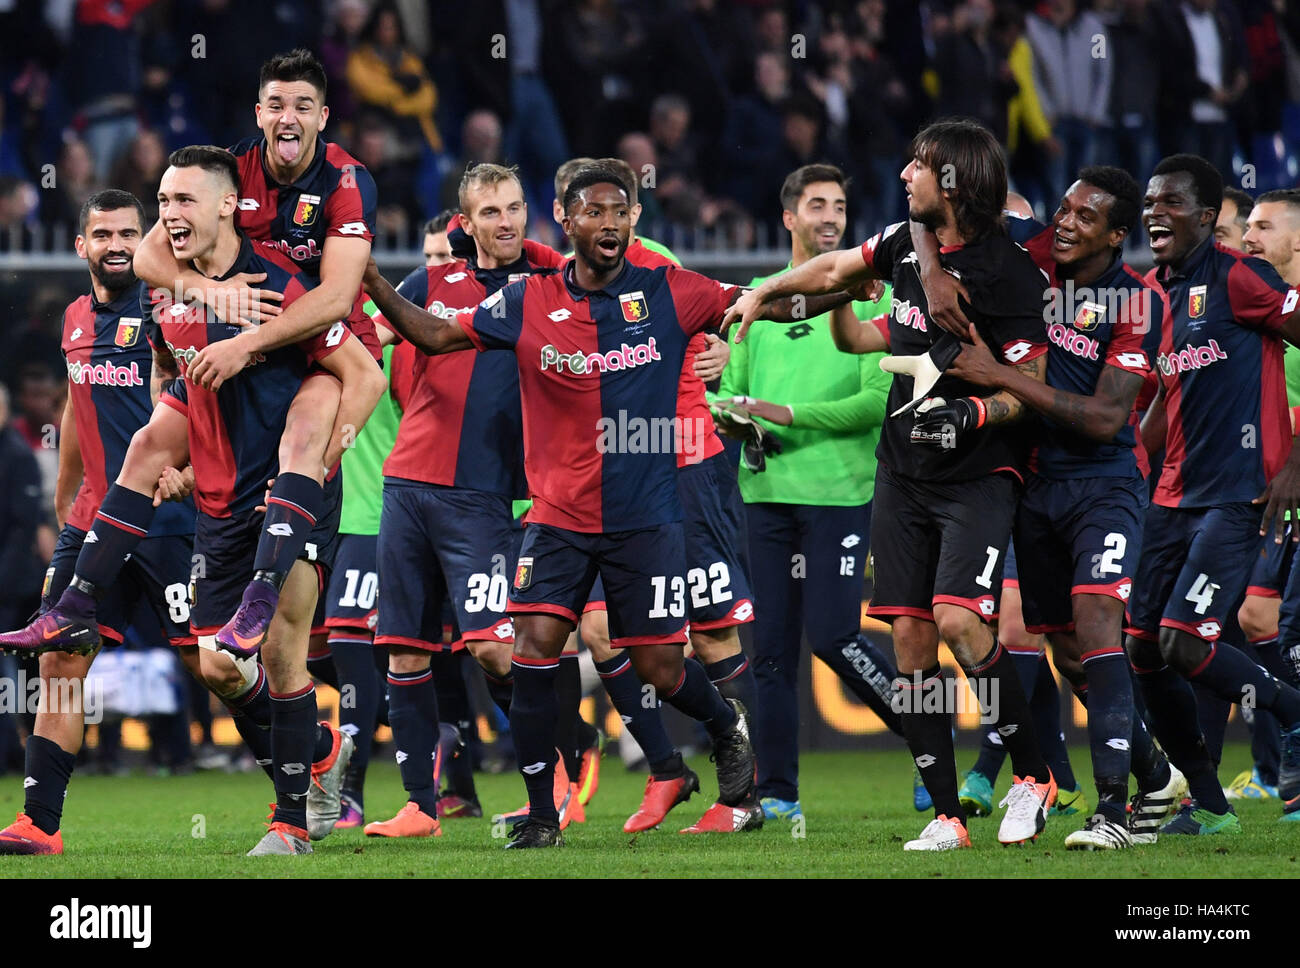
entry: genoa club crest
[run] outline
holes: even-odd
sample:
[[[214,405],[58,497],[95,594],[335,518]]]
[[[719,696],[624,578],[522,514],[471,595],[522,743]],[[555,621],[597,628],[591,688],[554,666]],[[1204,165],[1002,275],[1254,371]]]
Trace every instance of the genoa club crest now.
[[[309,226],[315,222],[321,199],[319,195],[301,194],[298,200],[293,217],[294,224],[301,226]]]
[[[1105,312],[1105,307],[1093,302],[1083,302],[1074,320],[1073,324],[1075,329],[1086,332],[1093,330],[1103,319]]]
[[[620,294],[619,299],[624,319],[628,322],[638,322],[644,320],[648,315],[648,306],[642,290],[635,292]]]
[[[1193,319],[1202,317],[1206,312],[1207,285],[1192,286],[1189,291],[1188,304],[1188,316]]]
[[[529,556],[527,557],[520,557],[518,560],[514,584],[515,589],[524,590],[530,585],[533,574],[533,557]]]
[[[142,320],[138,318],[130,318],[122,317],[118,323],[114,341],[116,346],[126,348],[135,345],[139,336]]]

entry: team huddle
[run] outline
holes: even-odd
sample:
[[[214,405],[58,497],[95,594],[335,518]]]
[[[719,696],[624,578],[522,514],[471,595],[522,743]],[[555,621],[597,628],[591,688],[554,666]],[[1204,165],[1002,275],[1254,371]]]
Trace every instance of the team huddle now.
[[[862,388],[856,421],[875,427],[874,487],[804,529],[846,535],[831,548],[854,629],[827,663],[906,742],[916,765],[916,806],[936,815],[906,850],[969,848],[968,816],[992,811],[991,767],[958,777],[938,646],[946,642],[993,726],[981,764],[1009,754],[1014,775],[998,834],[1002,844],[1032,841],[1076,786],[1059,736],[1031,710],[1038,662],[1018,663],[998,631],[1013,620],[1050,642],[1054,664],[1086,708],[1097,808],[1065,841],[1073,849],[1126,849],[1166,834],[1225,834],[1241,829],[1216,775],[1229,703],[1242,703],[1278,749],[1275,784],[1287,819],[1300,819],[1300,589],[1289,517],[1300,512],[1300,468],[1283,370],[1283,340],[1299,346],[1300,192],[1268,192],[1253,203],[1240,253],[1215,242],[1225,186],[1205,159],[1177,154],[1160,162],[1145,191],[1120,168],[1083,168],[1047,225],[1013,212],[1001,146],[974,121],[938,121],[916,135],[904,173],[910,219],[843,250],[843,177],[828,165],[804,166],[781,190],[796,253],[791,268],[745,290],[685,270],[660,246],[637,237],[638,175],[618,159],[574,159],[556,172],[554,212],[573,254],[526,240],[523,189],[513,169],[484,163],[465,170],[457,213],[429,226],[450,251],[391,286],[369,256],[377,191],[367,170],[324,137],[326,75],[308,51],[270,59],[258,79],[258,134],[228,150],[196,145],[173,152],[158,189],[159,220],[151,229],[130,193],[103,190],[84,205],[77,245],[93,284],[63,315],[69,394],[60,447],[60,532],[36,619],[0,637],[0,650],[39,655],[44,699],[26,750],[25,809],[0,835],[0,853],[62,853],[62,806],[84,730],[81,712],[55,703],[57,683],[82,682],[104,641],[121,642],[137,601],[147,602],[190,672],[219,697],[276,790],[271,825],[249,854],[304,854],[334,829],[364,824],[363,782],[375,725],[390,725],[407,802],[394,818],[364,825],[371,837],[438,837],[441,819],[482,816],[461,739],[472,717],[461,663],[475,662],[510,725],[528,804],[513,814],[509,849],[558,846],[597,788],[601,739],[578,713],[577,632],[650,769],[643,801],[623,829],[650,830],[703,787],[662,724],[661,701],[702,725],[716,760],[717,799],[684,833],[740,833],[797,813],[797,710],[769,698],[793,693],[792,663],[761,654],[761,693],[737,632],[777,599],[752,541],[745,561],[736,468],[715,427],[745,438],[743,466],[757,472],[770,452],[754,419],[808,426],[810,406],[781,406],[705,389],[728,366],[728,326],[738,354],[757,366],[763,334],[817,326]],[[893,660],[856,633],[865,552],[858,535],[871,534],[872,614],[893,626]],[[338,728],[318,720],[313,675],[349,690]],[[836,202],[839,226],[800,248],[800,210]],[[1122,259],[1141,218],[1156,266],[1145,278]]]

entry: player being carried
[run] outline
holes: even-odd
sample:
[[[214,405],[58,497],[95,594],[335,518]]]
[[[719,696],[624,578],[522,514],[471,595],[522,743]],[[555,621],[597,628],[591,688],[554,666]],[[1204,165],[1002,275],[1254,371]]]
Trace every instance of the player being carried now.
[[[932,694],[944,688],[937,658],[940,636],[948,644],[985,707],[995,704],[1015,775],[998,838],[1006,844],[1036,838],[1056,797],[1056,786],[1035,738],[1025,696],[1011,659],[989,631],[1018,495],[1027,442],[1019,421],[1025,405],[1004,390],[982,399],[976,386],[945,373],[917,408],[916,418],[886,420],[879,445],[873,535],[875,590],[870,613],[891,621],[902,688],[899,704],[905,736],[934,804],[936,817],[905,850],[946,850],[971,844],[959,800],[948,703],[935,701]],[[1002,150],[990,132],[971,121],[933,123],[915,137],[903,176],[915,231],[933,230],[940,240],[942,265],[959,274],[974,299],[969,313],[983,339],[1032,380],[1043,381],[1046,346],[1042,320],[1045,279],[1026,254],[1007,238],[1000,220],[1008,188]],[[771,319],[770,300],[802,293],[830,292],[864,280],[883,278],[893,283],[893,306],[888,322],[888,343],[895,354],[925,356],[938,342],[952,339],[933,324],[907,224],[897,222],[858,248],[820,255],[743,296],[727,315],[743,319],[737,339],[759,318]],[[896,372],[887,406],[895,413],[913,401],[913,378],[901,370],[909,362],[889,359],[881,364]],[[859,324],[859,353],[886,348],[885,334]]]
[[[294,396],[316,360],[344,382],[375,366],[372,357],[340,320],[330,330],[300,345],[264,353],[253,367],[213,392],[184,379],[172,382],[149,424],[134,436],[116,483],[109,489],[95,519],[96,542],[84,544],[68,587],[57,603],[25,630],[0,636],[0,649],[86,651],[99,643],[94,624],[95,600],[110,587],[153,523],[155,487],[164,469],[193,461],[199,512],[194,546],[204,567],[196,577],[191,626],[201,648],[216,650],[215,636],[222,616],[235,608],[267,517],[258,511],[267,481],[277,475],[275,446]],[[339,785],[352,743],[327,724],[317,724],[314,689],[306,669],[307,647],[320,579],[327,578],[335,543],[340,479],[334,475],[326,496],[325,511],[309,530],[300,556],[305,568],[294,563],[264,648],[266,666],[245,659],[237,664],[242,676],[240,711],[258,726],[250,740],[258,756],[270,762],[278,800],[271,828],[254,853],[309,853],[308,835],[325,836],[339,815]],[[239,169],[232,153],[209,146],[192,146],[173,153],[159,190],[160,212],[175,254],[208,277],[222,280],[238,273],[262,274],[289,305],[315,282],[280,254],[255,246],[234,227]],[[198,304],[156,306],[150,326],[156,366],[174,360],[182,378],[201,348],[234,337],[238,329]],[[343,447],[336,437],[324,457],[331,467],[338,461]]]
[[[318,283],[292,306],[280,306],[278,294],[251,272],[216,282],[203,278],[174,253],[161,221],[145,237],[135,257],[136,273],[151,285],[173,292],[175,301],[199,298],[227,322],[265,322],[202,350],[189,366],[189,382],[214,391],[262,354],[306,340],[344,319],[377,360],[380,353],[373,324],[364,310],[360,286],[372,243],[376,189],[370,173],[338,145],[321,138],[329,117],[324,69],[310,51],[300,49],[271,57],[260,70],[256,119],[262,133],[233,146],[239,169],[237,226],[252,242],[279,250]],[[346,444],[361,430],[388,384],[377,366],[346,387],[327,377],[305,381],[292,406],[279,445],[279,471],[268,501],[267,526],[261,537],[250,580],[236,612],[225,618],[217,636],[218,644],[236,654],[252,655],[264,639],[279,591],[322,507],[324,454],[342,438]]]
[[[508,609],[515,619],[514,688],[510,717],[520,765],[529,794],[530,818],[516,827],[510,848],[543,847],[562,843],[553,799],[556,705],[554,682],[560,655],[598,573],[604,580],[613,646],[628,647],[639,676],[667,702],[703,724],[715,741],[720,801],[739,818],[736,829],[757,821],[762,813],[754,795],[754,760],[743,706],[723,699],[698,663],[684,663],[682,647],[687,638],[685,555],[673,428],[680,374],[690,336],[719,322],[738,290],[673,267],[644,270],[625,261],[631,229],[631,201],[618,171],[599,164],[576,173],[566,190],[564,227],[577,254],[560,272],[534,276],[501,290],[473,311],[449,320],[427,317],[402,333],[425,353],[441,353],[467,348],[514,350],[520,375],[526,472],[533,501]],[[601,442],[611,422],[630,429],[627,441]],[[828,305],[848,300],[840,293]]]

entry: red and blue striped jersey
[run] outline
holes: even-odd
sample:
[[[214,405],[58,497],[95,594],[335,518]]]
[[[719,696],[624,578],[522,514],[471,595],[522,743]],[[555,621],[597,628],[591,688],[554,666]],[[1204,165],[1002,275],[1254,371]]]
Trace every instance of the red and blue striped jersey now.
[[[1059,280],[1051,250],[1054,228],[1029,218],[1007,217],[1008,235],[1025,249],[1051,281],[1052,300],[1045,308],[1047,334],[1049,342],[1046,385],[1083,396],[1092,396],[1105,365],[1147,377],[1158,354],[1166,307],[1164,295],[1118,257],[1098,279],[1086,286],[1075,286],[1071,279]],[[1029,468],[1044,477],[1054,479],[1147,476],[1146,452],[1140,445],[1135,412],[1110,441],[1098,442],[1043,416],[1041,436],[1031,455]]]
[[[1211,237],[1202,242],[1177,270],[1159,266],[1155,277],[1167,295],[1169,316],[1164,325],[1157,364],[1164,391],[1168,427],[1163,468],[1153,501],[1165,507],[1201,508],[1254,500],[1278,471],[1289,453],[1291,438],[1283,365],[1282,323],[1295,311],[1300,293],[1289,287],[1266,261],[1219,246]]]
[[[695,333],[719,324],[737,289],[675,266],[644,268],[628,263],[608,287],[590,293],[577,287],[571,263],[558,273],[534,276],[503,289],[457,319],[477,350],[510,349],[516,354],[523,408],[523,430],[527,479],[534,502],[528,521],[586,533],[607,533],[646,528],[682,519],[676,486],[679,443],[678,389],[688,343]]]
[[[338,145],[317,138],[313,161],[294,183],[284,186],[274,180],[265,164],[266,139],[261,134],[241,141],[230,149],[237,159],[240,173],[240,192],[236,225],[251,240],[276,249],[318,282],[325,240],[331,237],[373,239],[378,190],[369,171]],[[371,318],[363,309],[364,297],[359,290],[346,322],[376,359],[382,355]]]
[[[403,411],[395,444],[383,467],[384,476],[525,498],[526,494],[518,365],[508,349],[478,353],[471,349],[429,357],[405,343],[393,353],[393,396]],[[500,269],[481,269],[472,261],[417,268],[398,285],[399,294],[443,320],[468,311],[509,283],[563,263],[563,257],[542,246],[536,260],[524,257]]]
[[[215,394],[184,379],[190,363],[203,347],[237,335],[241,328],[224,322],[200,303],[169,305],[165,300],[151,309],[145,305],[141,314],[152,319],[148,331],[150,343],[172,352],[182,376],[163,395],[162,400],[187,417],[191,460],[196,480],[195,495],[200,512],[221,519],[261,505],[267,481],[277,475],[279,445],[288,410],[311,366],[354,337],[341,320],[325,332],[300,343],[257,355],[244,371],[223,384]],[[223,279],[239,273],[266,273],[266,279],[258,286],[283,292],[285,307],[318,283],[281,254],[241,238],[240,253]]]
[[[152,360],[149,340],[142,335],[147,317],[141,313],[141,300],[147,288],[141,283],[121,292],[111,303],[99,303],[92,294],[83,295],[68,306],[63,315],[61,343],[68,374],[68,386],[83,465],[83,479],[66,522],[73,527],[88,531],[110,484],[117,479],[133,434],[149,421],[152,410],[149,388]],[[164,503],[157,512],[149,531],[151,536],[192,534],[194,530],[193,501]]]

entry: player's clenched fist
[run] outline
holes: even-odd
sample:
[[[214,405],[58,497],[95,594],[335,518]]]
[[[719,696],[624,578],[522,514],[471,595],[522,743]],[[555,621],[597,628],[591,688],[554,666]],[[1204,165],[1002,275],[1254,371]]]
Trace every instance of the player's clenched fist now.
[[[986,411],[983,401],[974,397],[961,397],[950,402],[941,397],[925,399],[916,409],[916,421],[910,436],[911,443],[950,449],[955,448],[959,437],[983,426],[986,418]]]

